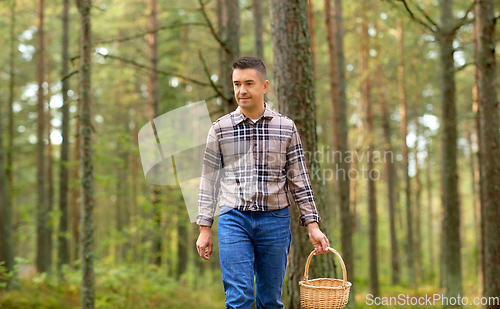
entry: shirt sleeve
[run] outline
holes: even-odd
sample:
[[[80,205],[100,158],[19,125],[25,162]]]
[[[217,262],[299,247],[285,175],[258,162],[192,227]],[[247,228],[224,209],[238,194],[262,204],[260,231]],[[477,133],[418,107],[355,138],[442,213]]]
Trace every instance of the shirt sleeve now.
[[[220,185],[220,177],[222,166],[222,154],[220,150],[220,146],[215,131],[214,125],[212,125],[208,134],[205,152],[203,162],[202,172],[198,195],[198,208],[199,212],[195,222],[199,225],[212,226],[214,219],[214,214],[217,204]]]
[[[313,222],[320,222],[321,218],[318,214],[313,195],[313,192],[309,177],[308,171],[299,134],[294,122],[291,141],[286,150],[286,160],[285,169],[288,186],[299,210],[300,214],[299,222],[301,226],[305,226]]]

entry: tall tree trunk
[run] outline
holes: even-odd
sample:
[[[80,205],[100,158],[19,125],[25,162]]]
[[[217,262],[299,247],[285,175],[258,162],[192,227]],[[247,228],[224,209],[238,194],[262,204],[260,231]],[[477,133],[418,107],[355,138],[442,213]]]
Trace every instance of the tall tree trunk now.
[[[432,282],[434,281],[435,273],[435,266],[434,241],[434,236],[435,232],[433,228],[434,217],[432,191],[433,186],[433,182],[431,176],[431,158],[432,152],[431,143],[432,139],[430,138],[425,142],[427,155],[426,166],[426,180],[427,202],[427,237],[429,257],[429,281]]]
[[[361,52],[360,75],[362,76],[361,85],[361,91],[362,105],[366,111],[363,117],[366,124],[366,129],[367,136],[366,141],[367,147],[366,152],[368,164],[368,177],[367,181],[368,187],[368,228],[369,250],[369,291],[375,297],[379,297],[379,285],[377,264],[377,212],[376,189],[375,181],[372,176],[372,172],[374,169],[374,164],[372,156],[375,147],[374,142],[374,131],[372,105],[371,90],[371,83],[370,76],[371,74],[369,60],[369,50],[368,15],[367,13],[370,9],[369,4],[366,0],[361,2],[361,16],[362,16],[360,46]]]
[[[418,162],[418,145],[421,128],[419,121],[418,100],[417,98],[413,104],[413,110],[414,114],[413,116],[415,128],[416,139],[414,149],[415,170],[416,172],[414,177],[415,179],[415,198],[414,219],[416,223],[415,226],[415,256],[416,278],[419,283],[422,278],[422,270],[423,266],[421,249],[422,247],[421,219],[421,207],[422,185],[420,175],[420,166]]]
[[[61,214],[59,220],[58,247],[58,259],[57,268],[59,276],[62,277],[62,266],[69,264],[69,254],[68,239],[66,235],[68,230],[68,187],[69,141],[69,101],[68,97],[69,83],[68,79],[62,80],[62,97],[63,101],[62,112],[62,137],[60,163],[60,178],[59,201],[59,210]],[[61,76],[65,76],[69,74],[68,63],[69,33],[69,0],[63,0],[62,25],[62,48],[61,52],[62,58],[62,67]]]
[[[379,43],[377,49],[377,56],[376,61],[378,65],[376,78],[378,91],[378,103],[381,114],[381,125],[383,130],[384,144],[384,155],[385,171],[387,186],[387,195],[389,219],[390,231],[391,255],[391,279],[392,285],[396,285],[400,283],[399,266],[399,257],[395,221],[395,178],[393,150],[391,139],[391,129],[389,117],[388,104],[384,96],[383,80],[384,76],[382,75],[383,71],[381,64],[381,45]]]
[[[73,254],[71,262],[73,267],[77,266],[74,262],[79,259],[80,251],[80,225],[81,217],[80,212],[81,208],[78,203],[78,199],[80,196],[80,186],[78,186],[78,181],[80,178],[80,160],[81,156],[80,147],[80,127],[81,129],[80,120],[79,116],[76,125],[74,152],[74,158],[73,169],[72,174],[73,186],[71,194],[71,216],[72,220],[71,224],[72,244],[73,248],[72,252]],[[77,114],[80,115],[82,107],[81,100],[78,100],[77,105]],[[78,95],[80,98],[80,88],[78,85]]]
[[[139,219],[141,216],[141,211],[138,205],[139,182],[138,184],[139,176],[139,158],[137,152],[132,152],[132,220],[132,224],[137,227]],[[133,132],[133,138],[132,145],[133,149],[138,149],[138,144],[139,122],[138,120],[139,112],[137,104],[138,99],[134,99],[133,106],[134,113],[133,114],[133,121],[134,125]],[[140,242],[139,232],[136,228],[131,236],[133,244],[131,245],[136,249]],[[140,84],[137,79],[135,82],[135,91],[139,96],[140,99],[142,96],[140,88]],[[133,250],[133,254],[132,258],[135,262],[139,261],[139,257],[138,250]]]
[[[48,142],[46,147],[47,149],[47,158],[46,162],[47,168],[46,174],[47,190],[47,216],[48,220],[47,227],[47,233],[48,237],[47,240],[48,248],[46,249],[49,254],[47,258],[49,259],[48,264],[52,266],[52,232],[53,228],[52,225],[51,214],[53,209],[54,197],[53,167],[52,149],[52,145],[50,136],[51,132],[51,111],[50,104],[48,104],[47,117],[47,140]],[[48,100],[50,103],[51,93],[50,87],[51,83],[50,74],[47,80],[48,88]],[[47,68],[50,73],[50,66],[47,62]],[[48,45],[50,46],[50,40]]]
[[[149,110],[148,114],[149,120],[154,127],[153,119],[159,115],[159,90],[158,75],[155,71],[158,66],[158,36],[157,32],[147,33],[146,37],[148,49],[148,61],[149,67],[156,69],[154,70],[150,70],[147,77],[148,95],[148,106]],[[153,218],[154,222],[152,251],[153,255],[153,260],[156,265],[160,266],[162,262],[162,240],[161,217],[161,188],[157,185],[150,185],[151,189],[151,198],[153,206]],[[157,29],[158,25],[157,18],[157,0],[150,0],[150,14],[148,18],[148,25],[150,30]]]
[[[274,70],[276,98],[278,109],[281,113],[295,120],[303,145],[304,151],[314,153],[317,148],[315,93],[314,87],[312,59],[307,17],[307,5],[306,0],[270,0],[271,27],[274,55]],[[307,232],[292,219],[296,223],[291,225],[292,231],[292,244],[289,259],[288,272],[288,289],[287,308],[300,308],[299,281],[303,275],[305,260],[312,248],[307,236]],[[318,174],[320,166],[318,162],[311,160],[308,165],[312,186],[316,196],[318,211],[325,220],[328,216],[328,210],[324,205],[323,191]],[[314,270],[323,275],[333,273],[332,257],[325,255],[316,257]],[[298,211],[295,206],[290,208],[292,218],[298,218]],[[328,235],[326,224],[323,231]]]
[[[81,129],[80,133],[81,153],[81,192],[82,190],[81,203],[82,207],[81,236],[82,281],[81,294],[81,303],[82,309],[95,309],[95,291],[93,259],[94,255],[93,248],[93,210],[94,206],[93,187],[92,138],[91,107],[91,54],[92,50],[91,39],[91,29],[90,10],[92,6],[91,0],[76,0],[76,4],[80,13],[81,21],[81,26],[80,67],[79,71],[80,81],[80,95],[79,99],[81,102],[80,119]]]
[[[399,113],[401,118],[400,125],[400,132],[402,144],[403,164],[403,174],[405,179],[406,211],[407,236],[406,251],[406,256],[408,264],[408,281],[411,286],[415,285],[414,245],[413,236],[413,224],[411,198],[411,180],[408,169],[408,148],[406,140],[408,133],[408,111],[405,84],[404,51],[404,35],[403,20],[400,19],[398,23],[398,51],[399,55],[398,72]]]
[[[315,71],[316,63],[316,56],[315,58],[316,51],[316,47],[314,38],[315,36],[314,21],[314,17],[313,0],[307,0],[307,5],[308,19],[310,36],[311,46],[311,51],[313,66],[313,77],[315,81],[316,79],[316,69]]]
[[[15,17],[16,3],[17,0],[12,0],[11,10],[10,41],[9,75],[9,95],[8,104],[9,108],[8,115],[8,145],[6,159],[6,169],[7,187],[10,193],[8,197],[12,199],[12,194],[14,193],[13,180],[13,160],[14,134],[14,113],[13,106],[15,93],[14,86],[14,68],[16,59],[15,28],[16,21]]]
[[[478,56],[479,30],[477,17],[473,24],[474,50],[475,63],[474,72],[473,99],[473,104],[474,122],[477,150],[477,161],[478,163],[475,170],[475,176],[474,180],[478,195],[478,199],[476,200],[475,211],[478,223],[477,229],[478,259],[478,291],[479,295],[484,295],[485,273],[484,262],[484,221],[483,219],[484,215],[483,208],[485,204],[485,191],[484,176],[483,178],[485,166],[484,162],[481,158],[483,146],[482,145],[482,133],[480,121],[479,83]],[[479,16],[479,5],[476,5],[474,15]]]
[[[232,82],[232,63],[238,59],[240,54],[240,16],[238,0],[222,0],[224,7],[223,11],[225,16],[222,18],[225,22],[224,26],[225,34],[224,42],[225,46],[223,46],[224,55],[223,76],[224,74],[223,85],[223,92],[227,100],[224,105],[224,112],[228,113],[233,111],[238,107],[234,97],[234,92]]]
[[[5,268],[7,272],[14,272],[14,254],[13,231],[11,221],[11,209],[9,197],[9,192],[7,188],[7,182],[5,164],[5,160],[3,144],[3,137],[4,131],[1,124],[2,116],[2,112],[0,108],[0,263],[5,263],[1,266]],[[7,281],[7,290],[11,289],[13,280]],[[0,283],[2,283],[1,279]]]
[[[442,110],[441,114],[442,122],[442,199],[443,211],[441,255],[444,261],[444,288],[446,297],[456,297],[456,295],[462,295],[462,285],[460,243],[460,211],[459,207],[456,142],[457,138],[455,97],[456,93],[455,88],[455,71],[453,55],[454,52],[453,43],[455,36],[454,23],[451,0],[441,0],[440,5],[442,13],[440,29],[438,37],[440,48],[440,58],[441,100]]]
[[[38,21],[37,25],[38,29],[37,67],[38,93],[37,114],[38,112],[37,125],[37,189],[38,193],[37,208],[37,247],[36,264],[38,272],[42,273],[50,271],[50,258],[49,241],[50,235],[48,232],[49,216],[45,193],[45,182],[44,171],[45,167],[44,156],[45,140],[44,131],[45,126],[44,117],[44,97],[43,93],[44,73],[44,0],[38,0]]]
[[[335,60],[335,73],[332,77],[337,79],[337,87],[338,97],[332,97],[333,107],[333,124],[335,140],[334,147],[336,153],[340,153],[341,157],[336,167],[345,171],[349,171],[350,165],[345,159],[347,157],[349,149],[348,144],[348,134],[347,115],[345,65],[344,48],[344,35],[342,9],[342,0],[334,0],[334,36],[335,56],[329,58]],[[350,211],[350,178],[346,176],[337,180],[339,188],[339,192],[341,238],[341,244],[342,256],[344,260],[348,275],[351,281],[354,282],[354,257],[352,241],[353,227],[353,218]],[[352,286],[350,291],[348,307],[353,309],[355,304],[354,296],[356,287]]]
[[[262,0],[253,0],[253,6],[252,4],[253,13],[254,33],[255,49],[254,54],[260,59],[264,62],[263,41],[263,31],[262,4]]]
[[[479,0],[478,5],[477,26],[479,31],[478,52],[477,57],[479,78],[478,82],[481,123],[482,154],[481,158],[484,162],[484,174],[482,174],[485,194],[483,219],[484,223],[484,236],[488,235],[484,240],[484,270],[484,293],[484,297],[498,297],[500,293],[500,237],[500,191],[500,141],[498,109],[499,104],[497,99],[496,80],[495,35],[495,6],[493,0]],[[498,304],[488,304],[485,308],[500,308]]]

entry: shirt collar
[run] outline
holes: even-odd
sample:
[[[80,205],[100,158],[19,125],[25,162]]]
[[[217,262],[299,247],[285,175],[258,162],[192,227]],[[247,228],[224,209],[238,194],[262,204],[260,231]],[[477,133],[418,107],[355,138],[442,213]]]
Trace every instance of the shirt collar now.
[[[241,111],[241,109],[239,105],[236,110],[232,113],[234,113],[235,124],[237,125],[242,122],[249,118],[244,115]],[[273,113],[271,109],[268,106],[266,102],[264,102],[265,109],[263,115],[260,117],[263,118],[272,119],[273,117]]]

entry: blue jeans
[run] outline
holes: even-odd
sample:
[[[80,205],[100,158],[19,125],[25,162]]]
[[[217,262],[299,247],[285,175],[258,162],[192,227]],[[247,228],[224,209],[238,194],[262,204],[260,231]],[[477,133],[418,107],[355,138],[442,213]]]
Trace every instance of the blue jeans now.
[[[220,262],[224,289],[226,297],[225,302],[227,309],[250,309],[254,301],[254,275],[255,277],[255,300],[257,309],[265,309],[284,308],[281,300],[283,283],[291,239],[289,207],[273,211],[240,211],[226,207],[222,207],[218,221],[218,234]]]

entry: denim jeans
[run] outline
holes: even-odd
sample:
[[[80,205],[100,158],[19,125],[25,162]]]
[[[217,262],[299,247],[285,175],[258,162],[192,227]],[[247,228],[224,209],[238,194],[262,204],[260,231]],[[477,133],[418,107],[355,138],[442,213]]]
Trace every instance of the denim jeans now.
[[[273,211],[241,211],[227,207],[221,207],[218,225],[219,255],[224,289],[226,297],[225,302],[227,308],[250,309],[254,301],[254,294],[257,309],[265,309],[284,308],[281,300],[283,283],[291,239],[289,207]],[[255,295],[254,293],[254,275],[255,276]]]

